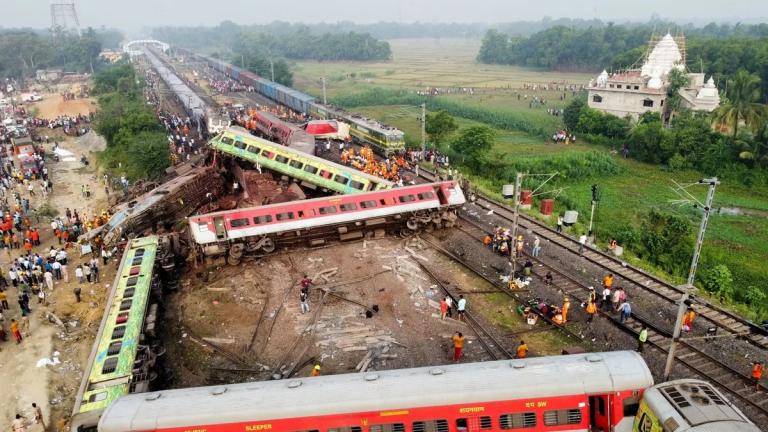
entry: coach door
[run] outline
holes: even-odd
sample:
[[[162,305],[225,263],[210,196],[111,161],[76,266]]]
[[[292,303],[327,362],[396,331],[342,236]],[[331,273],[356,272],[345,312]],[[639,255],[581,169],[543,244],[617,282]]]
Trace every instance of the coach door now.
[[[597,430],[610,431],[610,417],[608,399],[608,395],[589,396],[590,416],[590,424],[593,428],[593,430]]]
[[[216,235],[218,240],[222,240],[226,238],[226,230],[223,217],[215,217],[214,220],[214,226]]]

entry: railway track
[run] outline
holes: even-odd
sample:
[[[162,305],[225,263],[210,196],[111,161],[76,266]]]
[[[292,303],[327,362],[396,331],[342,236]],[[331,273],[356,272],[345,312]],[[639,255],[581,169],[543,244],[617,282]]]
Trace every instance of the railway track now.
[[[706,353],[684,339],[680,339],[675,354],[676,362],[703,378],[715,384],[741,401],[755,409],[768,420],[768,388],[761,384],[761,392],[756,392],[754,384],[749,376]],[[644,325],[648,331],[648,343],[664,357],[668,352],[672,334],[661,327],[652,319],[633,312],[629,319],[622,321],[612,311],[598,310],[600,315],[634,338],[638,336]],[[574,278],[537,258],[529,255],[527,257],[540,265],[533,267],[533,275],[543,281],[546,273],[551,272],[554,276],[552,285],[571,298],[581,303],[586,302],[588,298],[588,287]],[[472,221],[463,219],[466,225],[459,229],[476,241],[480,242],[484,233],[483,228]],[[465,228],[468,224],[474,233]]]
[[[677,303],[683,295],[683,290],[640,269],[626,264],[615,257],[591,247],[585,246],[583,254],[579,254],[579,245],[578,241],[553,229],[530,217],[520,213],[519,225],[522,229],[530,230],[541,238],[560,248],[577,256],[581,255],[584,259],[626,281],[626,285],[630,285],[636,289],[650,293],[670,303]],[[768,350],[768,332],[760,326],[718,306],[710,303],[700,298],[696,298],[692,306],[700,318],[704,318],[718,328],[740,337],[757,347]],[[474,204],[488,211],[492,210],[498,217],[511,221],[515,212],[507,206],[499,204],[487,197],[478,194]],[[429,181],[434,181],[438,178],[434,173],[421,169],[419,175]]]
[[[516,357],[513,353],[506,349],[505,345],[500,341],[487,329],[481,324],[477,320],[468,310],[464,315],[466,322],[476,335],[479,343],[483,346],[487,353],[491,356],[493,360],[510,359]],[[453,301],[457,305],[459,298],[452,292],[448,288],[432,271],[421,263],[417,261],[422,270],[429,275]]]

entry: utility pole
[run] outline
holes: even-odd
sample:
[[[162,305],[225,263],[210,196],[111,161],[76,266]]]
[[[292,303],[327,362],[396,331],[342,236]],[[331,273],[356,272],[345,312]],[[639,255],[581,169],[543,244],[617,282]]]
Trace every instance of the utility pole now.
[[[424,152],[426,147],[426,102],[421,105],[422,110],[421,115],[421,142],[422,152]]]
[[[520,208],[521,191],[523,174],[519,172],[516,175],[514,194],[514,209],[512,235],[512,241],[509,247],[511,270],[510,280],[514,282],[517,262],[516,257],[516,250],[518,226],[518,220]]]
[[[326,105],[327,105],[327,100],[326,85],[326,81],[325,77],[323,77],[321,78],[322,82],[323,100],[323,104]]]
[[[245,69],[244,56],[244,54],[241,54],[241,66],[244,70]]]
[[[275,79],[274,66],[272,58],[270,58],[271,77],[271,78],[274,83],[275,81]]]
[[[716,187],[719,183],[717,178],[702,179],[697,184],[707,184],[709,188],[705,204],[703,206],[703,214],[697,238],[687,281],[683,295],[679,301],[679,306],[674,328],[673,335],[666,362],[663,378],[664,382],[668,380],[670,375],[673,364],[677,342],[680,339],[682,320],[687,308],[686,302],[694,288],[695,277],[701,250],[703,243]],[[685,193],[700,205],[687,191]]]

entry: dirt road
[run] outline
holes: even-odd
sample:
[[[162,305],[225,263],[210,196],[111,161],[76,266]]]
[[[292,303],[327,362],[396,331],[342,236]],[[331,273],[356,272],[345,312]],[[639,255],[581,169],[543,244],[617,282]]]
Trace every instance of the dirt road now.
[[[38,305],[36,299],[32,299],[31,334],[18,345],[10,340],[0,344],[0,381],[2,388],[0,395],[0,431],[6,431],[17,412],[30,420],[34,418],[31,402],[35,402],[42,408],[47,424],[55,424],[58,420],[68,417],[82,373],[82,365],[86,359],[103,310],[104,293],[114,274],[114,268],[101,268],[101,283],[82,286],[83,303],[74,303],[73,290],[77,283],[73,275],[76,264],[86,261],[77,250],[70,249],[70,283],[57,282],[53,291],[48,293],[48,306]],[[30,196],[32,208],[38,208],[46,202],[62,216],[67,207],[84,215],[91,215],[107,206],[104,186],[97,182],[94,165],[84,168],[79,161],[81,155],[92,157],[88,152],[91,148],[89,140],[62,138],[59,145],[75,154],[75,160],[58,162],[49,159],[45,160],[54,185],[53,193],[44,201],[36,183],[35,196]],[[41,217],[38,222],[33,216],[32,223],[41,231],[41,245],[34,248],[33,252],[46,253],[53,244],[57,247],[50,225],[50,218]],[[20,311],[16,302],[18,291],[11,287],[8,293],[10,310],[4,312],[7,330],[11,318],[20,319]],[[54,312],[69,324],[76,323],[70,330],[71,335],[64,336],[62,329],[46,320],[46,311]],[[51,359],[55,351],[60,351],[59,364],[37,367],[38,360],[45,358]],[[90,184],[93,197],[87,200],[81,196],[81,185]],[[6,251],[2,251],[0,262],[5,273],[8,269],[9,257]],[[43,431],[42,426],[32,424],[29,432]],[[46,153],[51,154],[51,147],[46,145]],[[30,197],[25,190],[21,196]]]

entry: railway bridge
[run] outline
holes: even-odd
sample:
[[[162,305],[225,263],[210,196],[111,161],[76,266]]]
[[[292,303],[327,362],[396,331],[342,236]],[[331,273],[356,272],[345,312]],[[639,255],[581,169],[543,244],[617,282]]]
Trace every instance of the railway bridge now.
[[[143,54],[143,51],[139,47],[146,46],[153,46],[158,48],[164,51],[164,52],[168,50],[170,46],[166,43],[158,40],[148,39],[144,39],[142,40],[134,40],[127,43],[123,45],[123,52],[128,54],[131,56],[137,56]]]

